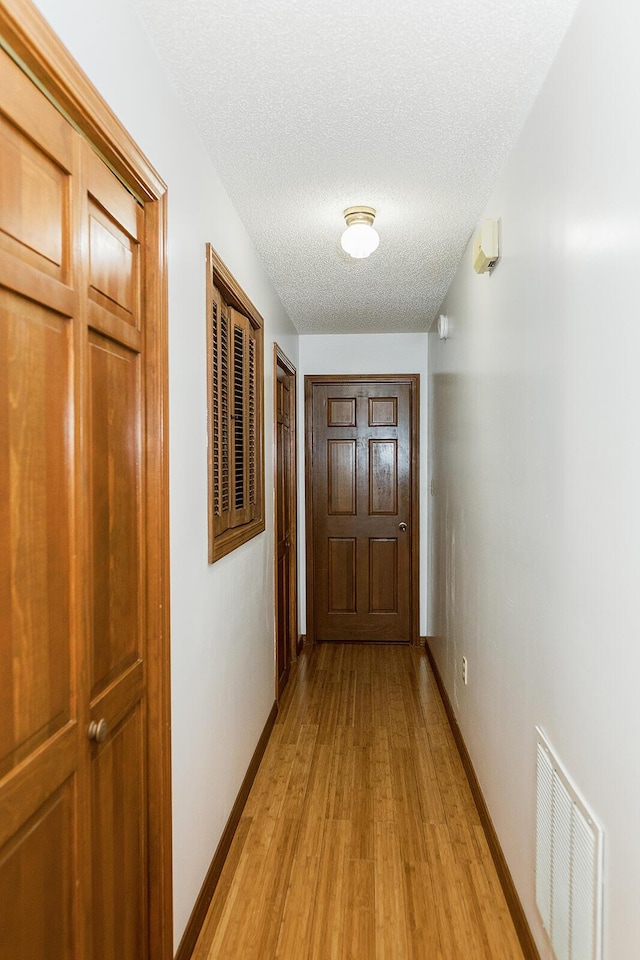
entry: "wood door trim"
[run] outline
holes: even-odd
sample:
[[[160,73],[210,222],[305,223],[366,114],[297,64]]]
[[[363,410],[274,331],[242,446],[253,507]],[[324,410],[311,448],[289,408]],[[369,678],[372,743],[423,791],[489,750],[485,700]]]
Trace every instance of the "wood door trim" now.
[[[277,442],[277,370],[279,366],[292,378],[289,415],[290,421],[290,439],[291,471],[289,496],[291,540],[290,555],[290,581],[293,587],[293,594],[290,598],[290,622],[291,628],[290,647],[291,661],[295,661],[298,655],[297,572],[297,370],[276,342],[274,343],[273,394],[274,468],[273,472],[274,490],[274,587],[275,607],[274,664],[276,699],[279,700],[278,685],[277,642],[277,609],[278,601],[277,578],[277,526],[275,522],[275,511],[277,507],[277,459],[275,455]]]
[[[241,313],[245,314],[249,318],[256,329],[264,327],[264,321],[260,313],[247,295],[229,269],[212,246],[208,245],[208,253],[210,257],[210,266],[212,274],[213,282],[219,289],[225,301]]]
[[[148,775],[147,796],[154,799],[148,806],[149,896],[149,955],[160,960],[170,960],[173,955],[172,912],[172,876],[169,612],[168,389],[168,314],[166,248],[166,185],[34,5],[28,0],[0,0],[0,41],[9,54],[91,145],[134,196],[145,202],[146,224],[144,242],[145,272],[145,288],[148,316],[156,319],[148,325],[146,349],[148,358],[145,368],[146,396],[147,461],[146,534],[148,655],[147,660],[147,723],[151,735],[147,737]]]
[[[147,707],[148,729],[151,735],[147,737],[148,775],[147,796],[154,799],[148,804],[149,844],[149,862],[150,955],[162,960],[171,960],[173,952],[172,818],[170,623],[169,486],[168,378],[168,303],[166,250],[167,242],[167,207],[166,193],[155,202],[146,204],[145,262],[155,262],[156,270],[146,272],[147,313],[159,319],[153,328],[155,342],[147,344],[147,476],[150,480],[147,491],[146,543],[147,555],[147,624],[149,645],[147,655]]]
[[[351,375],[306,375],[304,379],[305,385],[305,530],[306,552],[306,637],[309,644],[315,643],[315,618],[313,593],[314,577],[314,551],[312,495],[313,459],[312,427],[313,421],[313,389],[316,384],[346,384],[364,382],[409,384],[412,414],[410,431],[411,445],[411,495],[412,511],[416,511],[412,517],[410,597],[410,644],[417,644],[419,634],[419,558],[420,536],[419,470],[420,460],[419,448],[420,374],[356,374]],[[417,535],[413,533],[417,525]]]
[[[54,104],[94,147],[127,187],[142,200],[159,199],[166,191],[166,185],[118,119],[37,9],[29,0],[0,0],[0,35],[4,48],[31,76]]]

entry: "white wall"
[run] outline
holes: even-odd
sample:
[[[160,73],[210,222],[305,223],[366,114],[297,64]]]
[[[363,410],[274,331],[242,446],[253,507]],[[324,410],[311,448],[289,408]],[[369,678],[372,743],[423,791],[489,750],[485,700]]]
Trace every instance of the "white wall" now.
[[[584,0],[484,215],[502,219],[503,257],[492,277],[474,275],[468,249],[442,308],[452,319],[453,335],[445,343],[430,335],[430,408],[436,491],[433,520],[435,652],[500,838],[543,957],[549,957],[534,903],[534,727],[541,724],[606,831],[605,960],[636,960],[640,954],[640,829],[639,589],[640,585],[640,328],[638,313],[640,265],[640,63],[637,40],[640,14],[627,0]],[[469,686],[460,685],[460,656],[469,658]]]
[[[274,699],[272,488],[272,345],[275,337],[297,366],[297,335],[264,272],[243,227],[161,69],[130,0],[36,0],[44,15],[168,184],[168,208],[171,567],[175,942],[180,939]],[[265,368],[267,532],[210,567],[207,562],[205,243],[210,240],[265,318]]]
[[[374,335],[302,335],[299,340],[300,365],[299,369],[298,418],[300,435],[298,476],[299,482],[299,533],[300,555],[298,559],[299,589],[299,631],[304,634],[306,628],[305,492],[304,440],[302,431],[304,427],[304,375],[388,374],[420,374],[420,432],[425,437],[427,420],[427,358],[428,334],[378,334]],[[427,559],[427,443],[422,443],[420,449],[420,635],[426,635],[427,613],[426,609]]]

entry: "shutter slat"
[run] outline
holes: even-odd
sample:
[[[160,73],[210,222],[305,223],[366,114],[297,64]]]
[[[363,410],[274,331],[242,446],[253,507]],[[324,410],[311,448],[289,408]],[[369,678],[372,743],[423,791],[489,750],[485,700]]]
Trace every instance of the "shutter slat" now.
[[[218,302],[214,299],[212,303],[212,341],[211,345],[212,353],[212,395],[211,399],[213,415],[213,443],[212,458],[215,481],[213,493],[215,517],[221,517],[221,512],[220,483],[219,484],[221,452],[220,448],[221,444],[220,425],[220,375],[219,364],[220,360],[219,337],[219,323]]]
[[[229,421],[229,327],[228,319],[223,312],[221,317],[220,330],[220,368],[221,444],[219,480],[220,486],[221,513],[227,513],[230,508],[230,467],[229,456],[230,452]]]
[[[256,421],[256,347],[255,340],[252,335],[249,340],[249,423],[248,427],[249,437],[249,502],[252,508],[256,506],[256,450],[257,446]]]
[[[234,471],[234,506],[236,511],[244,510],[246,493],[245,488],[245,427],[244,404],[245,389],[244,376],[244,332],[242,326],[234,325]]]

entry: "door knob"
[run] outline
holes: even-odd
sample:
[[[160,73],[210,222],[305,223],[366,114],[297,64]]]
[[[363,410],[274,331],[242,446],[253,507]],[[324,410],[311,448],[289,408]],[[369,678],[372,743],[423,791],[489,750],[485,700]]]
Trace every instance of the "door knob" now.
[[[98,721],[93,721],[89,724],[88,733],[88,739],[101,744],[106,738],[108,731],[108,722],[103,718]]]
[[[401,532],[406,532],[407,530],[407,524],[404,522],[400,522],[399,524],[399,528]]]

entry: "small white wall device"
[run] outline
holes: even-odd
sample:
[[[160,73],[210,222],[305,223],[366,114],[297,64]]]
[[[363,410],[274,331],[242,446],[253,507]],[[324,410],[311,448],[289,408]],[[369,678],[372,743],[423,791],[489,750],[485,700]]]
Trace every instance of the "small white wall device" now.
[[[438,319],[438,335],[441,340],[446,340],[449,332],[449,320],[447,316],[441,314]]]
[[[499,259],[499,225],[497,220],[486,219],[482,223],[474,240],[473,249],[473,268],[479,274],[487,272],[491,273]]]

